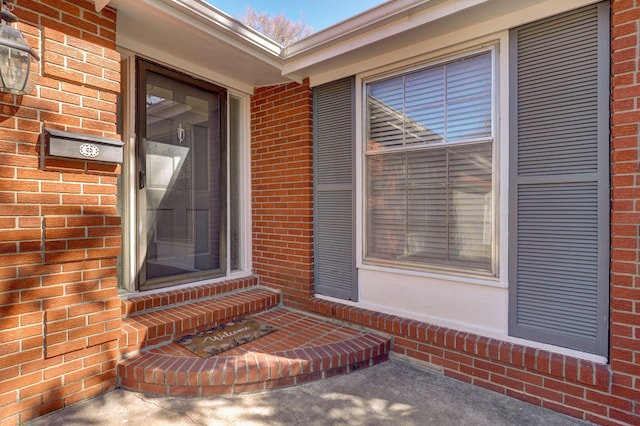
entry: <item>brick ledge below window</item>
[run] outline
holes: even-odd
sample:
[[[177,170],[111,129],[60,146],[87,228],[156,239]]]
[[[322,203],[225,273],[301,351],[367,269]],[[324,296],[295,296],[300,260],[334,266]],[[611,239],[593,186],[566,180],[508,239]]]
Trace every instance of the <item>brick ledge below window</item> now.
[[[612,375],[609,365],[488,337],[382,313],[325,300],[313,298],[310,303],[310,311],[323,315],[383,332],[394,336],[392,351],[442,367],[446,375],[469,382],[473,382],[491,388],[493,383],[501,380],[500,387],[518,388],[526,384],[542,384],[545,377],[552,378],[605,390],[609,390]]]

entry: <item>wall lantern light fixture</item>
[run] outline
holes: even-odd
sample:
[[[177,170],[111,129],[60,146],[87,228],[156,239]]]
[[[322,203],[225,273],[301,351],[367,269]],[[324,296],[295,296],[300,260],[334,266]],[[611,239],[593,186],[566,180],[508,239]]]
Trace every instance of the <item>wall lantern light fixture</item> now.
[[[2,0],[2,6],[0,12],[0,91],[20,95],[29,93],[35,84],[38,76],[37,69],[37,63],[40,59],[38,55],[29,45],[20,31],[12,27],[12,24],[19,19],[12,12],[13,8],[13,4],[7,0]]]

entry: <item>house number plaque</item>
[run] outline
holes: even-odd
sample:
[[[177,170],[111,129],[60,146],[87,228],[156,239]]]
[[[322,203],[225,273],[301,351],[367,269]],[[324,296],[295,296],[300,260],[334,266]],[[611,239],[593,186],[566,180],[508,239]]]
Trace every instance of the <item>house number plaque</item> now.
[[[79,150],[80,154],[85,157],[94,158],[96,157],[100,154],[100,150],[98,146],[93,144],[87,143],[80,145]]]

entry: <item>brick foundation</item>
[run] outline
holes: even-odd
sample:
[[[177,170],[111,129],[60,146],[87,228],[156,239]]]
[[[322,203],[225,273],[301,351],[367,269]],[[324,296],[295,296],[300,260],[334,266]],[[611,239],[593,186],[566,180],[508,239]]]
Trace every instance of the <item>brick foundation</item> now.
[[[311,307],[313,312],[395,336],[392,349],[394,353],[410,357],[427,363],[447,376],[537,405],[597,423],[621,424],[608,417],[609,412],[615,415],[613,409],[626,410],[631,423],[637,422],[632,415],[634,403],[625,393],[616,394],[611,386],[615,375],[610,366],[548,351],[412,320],[322,300],[314,299]]]

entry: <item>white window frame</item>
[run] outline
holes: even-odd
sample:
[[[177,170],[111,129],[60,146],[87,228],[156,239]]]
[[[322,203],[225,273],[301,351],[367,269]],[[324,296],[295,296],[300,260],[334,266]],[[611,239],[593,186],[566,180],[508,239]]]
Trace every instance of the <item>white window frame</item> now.
[[[356,77],[356,116],[358,121],[356,127],[356,185],[357,191],[356,216],[359,222],[357,228],[356,243],[357,247],[356,260],[359,269],[433,278],[438,278],[503,288],[507,288],[507,220],[508,214],[506,198],[508,191],[508,148],[507,144],[508,128],[508,32],[505,31],[452,47],[402,61],[361,74]],[[402,75],[415,70],[436,66],[487,51],[491,51],[493,56],[492,65],[493,82],[492,95],[493,123],[493,210],[494,214],[493,227],[492,272],[486,273],[427,265],[419,267],[372,263],[365,260],[366,244],[366,207],[367,203],[366,188],[366,139],[367,129],[366,106],[366,84],[396,75]]]
[[[251,203],[250,199],[251,189],[250,122],[250,96],[232,89],[227,88],[228,102],[232,96],[240,102],[240,128],[238,134],[240,145],[238,149],[238,161],[240,165],[238,169],[238,188],[240,192],[238,209],[239,215],[238,221],[240,226],[239,239],[239,268],[232,271],[230,259],[227,263],[227,273],[225,279],[240,278],[251,274],[253,268],[251,252],[252,245],[251,220]],[[227,205],[230,206],[230,179],[227,179]],[[229,235],[231,228],[231,215],[227,214],[227,232]],[[227,253],[230,253],[231,238],[227,237]],[[230,161],[227,161],[227,176],[231,176],[230,171]],[[230,129],[230,112],[227,116],[227,125]]]

